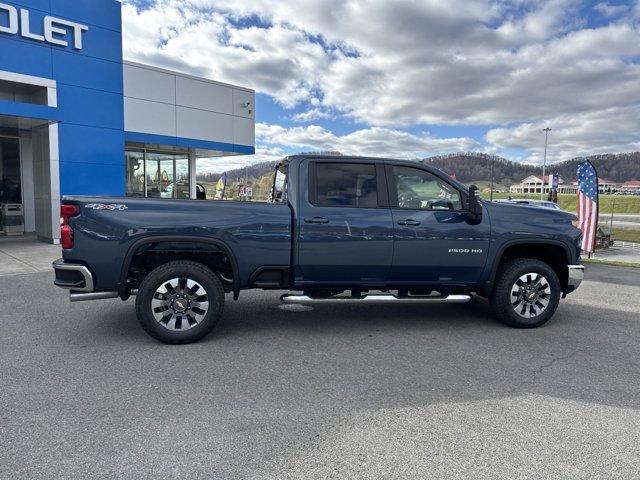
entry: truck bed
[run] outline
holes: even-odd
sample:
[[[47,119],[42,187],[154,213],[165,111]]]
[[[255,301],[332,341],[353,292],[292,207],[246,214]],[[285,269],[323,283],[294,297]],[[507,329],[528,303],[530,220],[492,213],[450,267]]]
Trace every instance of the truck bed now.
[[[246,283],[252,272],[262,266],[290,266],[292,239],[291,235],[292,215],[290,207],[286,204],[277,204],[249,202],[181,200],[106,197],[65,197],[64,202],[79,205],[81,214],[71,219],[76,241],[73,250],[63,251],[64,261],[81,262],[89,260],[96,280],[96,290],[112,290],[118,282],[123,259],[134,245],[146,238],[207,239],[222,240],[231,250],[236,260],[242,288],[247,287]]]

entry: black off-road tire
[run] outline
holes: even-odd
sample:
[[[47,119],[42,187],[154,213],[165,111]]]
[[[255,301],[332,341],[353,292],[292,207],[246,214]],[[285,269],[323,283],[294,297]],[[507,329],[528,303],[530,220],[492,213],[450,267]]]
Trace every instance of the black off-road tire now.
[[[548,264],[538,260],[526,258],[513,259],[501,267],[497,275],[495,284],[489,300],[495,315],[502,323],[514,328],[536,328],[542,326],[552,318],[558,307],[561,294],[561,286],[557,274]],[[548,303],[544,309],[537,315],[526,318],[518,313],[524,303],[514,306],[518,299],[512,292],[520,278],[530,273],[541,275],[547,281],[550,293],[547,295]],[[527,315],[532,314],[527,310]]]
[[[174,261],[163,265],[154,270],[145,278],[140,286],[136,299],[136,311],[138,319],[143,329],[152,337],[166,344],[186,344],[195,342],[203,338],[210,333],[217,324],[222,316],[225,300],[223,287],[217,275],[211,270],[198,262],[188,261]],[[192,326],[193,315],[188,321],[185,314],[185,329],[181,331],[172,330],[155,317],[152,302],[157,294],[157,290],[173,279],[188,279],[198,284],[206,293],[208,307],[202,319]],[[189,293],[185,287],[185,294]],[[176,293],[181,293],[179,288]],[[179,320],[175,320],[176,325]],[[193,305],[202,305],[197,303]]]

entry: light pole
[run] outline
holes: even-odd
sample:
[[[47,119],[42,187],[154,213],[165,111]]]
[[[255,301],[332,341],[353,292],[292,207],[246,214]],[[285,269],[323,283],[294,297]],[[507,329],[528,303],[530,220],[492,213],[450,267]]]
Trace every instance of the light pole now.
[[[542,179],[541,200],[544,200],[545,180],[546,170],[547,156],[548,138],[549,134],[552,130],[552,129],[548,127],[542,130],[545,132],[545,144],[544,155],[543,170]]]

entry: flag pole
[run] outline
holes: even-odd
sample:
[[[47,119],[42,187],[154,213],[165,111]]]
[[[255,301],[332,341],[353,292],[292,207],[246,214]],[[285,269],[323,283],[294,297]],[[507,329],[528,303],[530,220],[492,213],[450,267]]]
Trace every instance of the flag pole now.
[[[589,161],[596,175],[596,222],[594,230],[594,254],[596,249],[597,234],[599,226],[599,211],[600,207],[599,203],[600,197],[599,199],[600,194],[599,189],[599,175],[597,170],[593,164]]]
[[[545,199],[544,198],[545,182],[545,178],[547,161],[547,157],[548,139],[549,134],[552,130],[552,129],[548,127],[542,130],[545,132],[545,144],[544,153],[543,170],[542,179],[541,200]]]

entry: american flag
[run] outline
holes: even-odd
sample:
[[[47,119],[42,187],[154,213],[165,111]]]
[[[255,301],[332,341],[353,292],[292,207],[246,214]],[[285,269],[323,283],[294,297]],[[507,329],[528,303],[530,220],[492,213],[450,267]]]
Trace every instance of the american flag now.
[[[579,228],[583,231],[582,250],[591,253],[595,251],[595,246],[596,234],[598,226],[598,176],[596,170],[589,161],[585,161],[579,164],[577,172],[578,176],[578,210]]]

